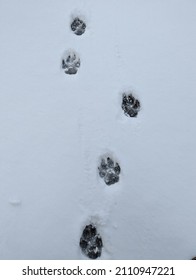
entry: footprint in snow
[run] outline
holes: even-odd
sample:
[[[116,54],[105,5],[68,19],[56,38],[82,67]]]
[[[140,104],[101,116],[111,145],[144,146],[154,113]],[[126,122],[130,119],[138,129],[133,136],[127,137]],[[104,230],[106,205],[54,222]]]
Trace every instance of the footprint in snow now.
[[[129,117],[137,117],[139,110],[140,112],[140,106],[141,108],[139,100],[134,97],[130,92],[130,94],[126,94],[124,93],[122,97],[122,104],[121,106],[123,110],[125,115]]]
[[[121,171],[119,164],[116,162],[115,164],[114,161],[109,157],[107,157],[107,159],[102,158],[100,165],[98,168],[100,177],[104,179],[104,180],[107,185],[111,185],[118,182],[119,180],[119,175]]]
[[[64,55],[62,59],[62,68],[66,74],[71,74],[69,75],[76,74],[80,66],[80,59],[76,52],[69,50],[71,51],[67,51]]]
[[[89,224],[84,229],[82,235],[80,239],[80,247],[83,253],[88,257],[92,259],[95,259],[101,256],[102,249],[103,245],[101,236],[97,233],[97,229],[96,229],[95,225]]]
[[[86,26],[86,25],[83,20],[79,19],[81,18],[76,17],[71,24],[71,30],[77,35],[81,35],[85,32]]]

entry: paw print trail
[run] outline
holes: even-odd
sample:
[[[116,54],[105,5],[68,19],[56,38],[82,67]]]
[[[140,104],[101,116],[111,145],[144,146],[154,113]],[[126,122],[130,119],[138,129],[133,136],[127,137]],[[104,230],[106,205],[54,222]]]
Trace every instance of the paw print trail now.
[[[112,147],[112,140],[108,132],[107,125],[103,126],[107,120],[106,116],[100,117],[100,112],[98,112],[92,102],[95,102],[92,91],[92,97],[84,98],[88,95],[81,89],[80,96],[77,100],[79,107],[77,111],[78,119],[78,137],[81,149],[82,165],[80,167],[83,171],[83,175],[80,181],[79,187],[80,197],[79,201],[82,212],[84,212],[88,215],[98,216],[107,229],[109,223],[108,220],[114,202],[113,199],[112,193],[107,193],[103,185],[100,187],[98,179],[97,164],[97,159],[101,152],[105,151],[106,147]],[[95,223],[95,224],[90,221],[84,229],[81,236],[78,244],[83,254],[89,258],[94,259],[101,257],[103,245],[102,238],[97,232],[97,225],[100,230],[99,224]],[[119,177],[121,170],[119,164],[114,162],[111,157],[107,157],[107,159],[103,159],[99,168],[99,174],[103,179],[106,185],[112,185],[119,182]],[[62,58],[62,62],[61,66],[65,74],[72,75],[77,73],[81,65],[80,57],[74,50],[67,50]],[[86,23],[78,17],[76,17],[69,26],[75,35],[82,35],[86,29]],[[104,255],[108,248],[104,248]],[[96,121],[99,117],[99,122]]]
[[[83,164],[81,167],[83,171],[83,175],[80,181],[79,191],[80,193],[80,204],[81,212],[85,214],[86,218],[83,218],[82,227],[86,224],[88,225],[91,224],[95,225],[97,229],[100,228],[101,233],[107,232],[107,228],[110,227],[110,216],[111,210],[113,206],[113,196],[106,195],[104,186],[100,186],[99,181],[98,169],[98,165],[99,151],[103,151],[105,146],[110,146],[110,139],[106,132],[103,131],[103,126],[102,122],[101,122],[95,126],[97,115],[90,114],[91,117],[89,119],[89,107],[84,105],[83,105],[78,112],[78,123],[79,127],[78,132],[78,138],[80,143],[81,151],[81,156]],[[110,258],[110,253],[107,248],[108,244],[105,242],[103,246],[103,253],[100,258]],[[109,237],[103,235],[103,240],[107,240]],[[81,103],[86,102],[82,98]],[[98,217],[95,219],[89,217],[94,217]],[[89,222],[85,222],[86,219]]]

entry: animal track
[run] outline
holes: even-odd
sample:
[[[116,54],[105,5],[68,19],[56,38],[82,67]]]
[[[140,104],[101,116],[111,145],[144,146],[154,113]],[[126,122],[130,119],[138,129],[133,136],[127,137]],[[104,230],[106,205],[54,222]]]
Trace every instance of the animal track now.
[[[67,51],[64,55],[64,56],[62,60],[62,68],[66,74],[76,74],[80,66],[80,59],[78,55],[73,51]]]
[[[139,111],[141,106],[140,107],[140,103],[139,100],[138,100],[131,94],[126,95],[124,92],[122,100],[122,108],[124,112],[125,115],[131,117],[137,117],[137,115]]]
[[[102,159],[99,167],[98,168],[100,177],[104,179],[104,180],[107,185],[111,185],[118,182],[119,180],[119,175],[121,171],[119,164],[117,163],[114,164],[114,161],[109,157],[106,158],[108,159]]]
[[[103,246],[102,239],[98,233],[97,234],[97,230],[95,226],[91,224],[88,224],[84,229],[82,235],[80,239],[80,246],[83,253],[88,257],[92,259],[95,259],[101,256],[102,248]]]
[[[77,35],[82,35],[84,33],[86,28],[86,24],[83,22],[85,21],[83,21],[77,17],[76,17],[71,24],[71,30]]]

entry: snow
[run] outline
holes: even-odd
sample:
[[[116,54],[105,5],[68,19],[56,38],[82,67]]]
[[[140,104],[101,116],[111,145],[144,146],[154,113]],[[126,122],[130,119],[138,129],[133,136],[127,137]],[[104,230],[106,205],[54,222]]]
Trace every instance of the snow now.
[[[195,91],[196,87],[195,71],[196,53],[195,23],[196,2],[192,0],[167,0],[163,1],[151,0],[96,1],[84,0],[27,0],[5,0],[0,2],[0,33],[1,37],[0,54],[0,184],[0,259],[86,259],[79,247],[79,241],[84,227],[89,223],[95,223],[103,241],[103,252],[100,259],[191,259],[196,253],[196,209],[195,205],[196,189],[195,165],[196,161]],[[103,156],[109,156],[121,166],[120,181],[108,187],[98,175],[98,166]],[[61,68],[61,58],[68,49],[74,49],[80,57],[81,65],[76,75],[66,75]],[[141,109],[136,118],[127,118],[121,108],[122,94],[131,91],[141,103]],[[86,22],[86,32],[79,37],[70,30],[70,23],[76,15]]]

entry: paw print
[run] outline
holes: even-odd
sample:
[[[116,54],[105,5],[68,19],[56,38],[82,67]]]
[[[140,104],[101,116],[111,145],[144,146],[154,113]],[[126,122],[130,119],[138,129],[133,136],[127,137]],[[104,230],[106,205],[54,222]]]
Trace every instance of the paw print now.
[[[76,17],[71,24],[71,30],[77,35],[81,35],[85,32],[86,26],[86,25],[82,20],[77,17]]]
[[[140,103],[139,100],[135,99],[133,95],[131,94],[125,95],[127,94],[123,94],[122,103],[122,109],[124,110],[124,114],[127,116],[132,117],[137,117],[137,115],[139,111],[141,106],[140,107]]]
[[[87,225],[83,231],[82,235],[80,239],[80,246],[83,253],[88,257],[92,259],[95,259],[101,256],[102,249],[103,245],[102,240],[100,236],[97,232],[97,230],[95,226],[91,224],[89,225]]]
[[[104,179],[104,180],[107,185],[111,185],[118,182],[119,180],[119,175],[121,171],[119,164],[117,163],[114,164],[114,161],[109,157],[106,158],[108,159],[102,159],[101,162],[100,166],[98,168],[100,177]]]
[[[62,68],[66,74],[76,74],[80,66],[80,59],[77,54],[73,51],[70,51],[66,52],[62,60]]]

